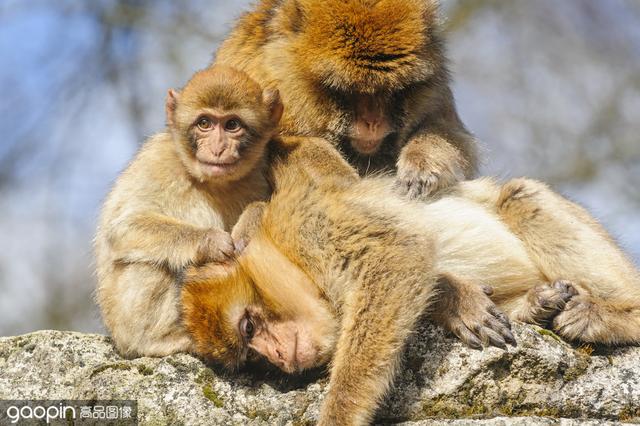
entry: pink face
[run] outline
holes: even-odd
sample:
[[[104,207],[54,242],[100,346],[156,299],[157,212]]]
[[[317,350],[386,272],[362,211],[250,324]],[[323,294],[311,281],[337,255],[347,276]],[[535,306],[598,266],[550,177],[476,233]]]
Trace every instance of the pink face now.
[[[327,340],[322,334],[323,327],[318,327],[313,324],[300,320],[295,321],[289,320],[280,321],[276,320],[264,320],[263,309],[258,306],[249,306],[238,323],[239,332],[248,347],[263,356],[271,363],[287,373],[294,373],[318,366],[325,362],[328,349],[323,342]]]
[[[353,148],[360,153],[366,155],[372,155],[376,153],[385,137],[391,133],[392,129],[385,107],[382,101],[377,97],[369,95],[358,95],[355,99],[355,121],[350,134],[351,143]]]
[[[193,137],[195,142],[197,166],[203,175],[209,177],[218,177],[236,174],[241,158],[240,147],[247,133],[244,125],[240,118],[234,115],[219,114],[214,112],[203,113],[196,119],[193,129]]]

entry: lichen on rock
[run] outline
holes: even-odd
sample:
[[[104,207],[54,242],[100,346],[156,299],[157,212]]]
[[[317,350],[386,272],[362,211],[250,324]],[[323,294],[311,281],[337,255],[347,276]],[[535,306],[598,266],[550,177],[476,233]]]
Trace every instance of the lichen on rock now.
[[[477,351],[469,349],[436,327],[426,323],[421,325],[408,344],[400,373],[393,388],[379,410],[376,418],[383,423],[425,424],[551,425],[562,419],[562,424],[607,424],[620,421],[640,421],[640,348],[631,347],[614,349],[574,347],[534,327],[517,324],[513,327],[519,346],[505,350],[494,348]],[[302,377],[286,377],[274,371],[230,374],[212,368],[190,355],[178,354],[162,358],[124,359],[117,354],[107,336],[55,331],[40,331],[22,336],[0,338],[0,399],[134,399],[138,401],[138,417],[141,424],[292,425],[313,424],[317,418],[327,383],[326,374],[314,372]]]

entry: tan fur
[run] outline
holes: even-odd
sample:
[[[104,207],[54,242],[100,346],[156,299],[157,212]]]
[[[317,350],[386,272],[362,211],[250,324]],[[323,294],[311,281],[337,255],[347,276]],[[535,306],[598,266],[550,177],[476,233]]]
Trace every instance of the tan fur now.
[[[532,296],[542,284],[557,292],[571,284],[556,285],[553,281],[562,278],[574,281],[577,292],[557,306],[552,327],[566,339],[604,343],[640,343],[640,277],[636,270],[597,223],[584,210],[534,181],[519,178],[500,185],[488,178],[462,183],[440,197],[425,203],[410,202],[393,195],[392,181],[385,178],[359,180],[351,174],[320,140],[291,141],[274,161],[274,179],[277,189],[270,203],[261,207],[262,219],[244,257],[273,267],[249,275],[258,288],[277,289],[284,278],[287,283],[280,303],[296,305],[296,285],[309,291],[310,282],[321,290],[321,298],[330,301],[341,325],[333,353],[330,384],[320,417],[320,425],[365,424],[371,421],[377,405],[393,379],[402,347],[422,311],[436,307],[436,317],[447,317],[446,310],[454,311],[454,321],[445,318],[444,322],[465,340],[470,332],[487,343],[499,337],[496,332],[505,327],[501,312],[483,319],[492,326],[481,333],[473,324],[478,322],[473,313],[479,305],[473,300],[487,294],[514,318],[538,323],[541,318],[529,315],[542,300]],[[309,165],[302,164],[307,149],[317,155],[325,149],[337,174],[321,175]],[[293,264],[302,278],[291,280]],[[280,273],[283,256],[290,260]],[[486,312],[493,312],[495,307],[487,305]]]
[[[553,320],[552,326],[557,333],[569,340],[610,344],[629,344],[640,343],[640,273],[624,253],[620,250],[604,228],[581,207],[556,194],[542,183],[527,179],[515,179],[502,186],[496,207],[501,219],[523,243],[529,256],[547,282],[568,280],[577,291]]]
[[[265,87],[278,86],[287,107],[282,124],[282,134],[325,138],[341,148],[348,159],[363,174],[383,170],[398,170],[397,188],[411,197],[421,197],[475,174],[477,160],[476,141],[466,129],[458,116],[450,88],[448,69],[437,2],[432,0],[387,0],[377,1],[355,0],[261,0],[251,11],[240,18],[236,26],[217,52],[216,63],[230,65],[245,71]],[[394,131],[373,155],[360,154],[348,144],[355,119],[354,96],[363,94],[376,98],[378,104],[385,105]]]
[[[254,201],[266,199],[271,191],[266,178],[265,146],[276,125],[270,121],[271,109],[259,86],[244,74],[224,67],[215,67],[196,74],[180,94],[170,93],[168,103],[168,129],[150,138],[118,179],[103,206],[95,241],[98,280],[97,299],[106,327],[110,332],[119,351],[126,356],[159,356],[192,349],[192,344],[180,321],[178,277],[184,268],[190,265],[213,260],[223,260],[234,248],[229,232],[245,206]],[[245,137],[246,149],[234,173],[218,178],[210,178],[200,173],[188,135],[201,110],[236,113],[257,136]]]

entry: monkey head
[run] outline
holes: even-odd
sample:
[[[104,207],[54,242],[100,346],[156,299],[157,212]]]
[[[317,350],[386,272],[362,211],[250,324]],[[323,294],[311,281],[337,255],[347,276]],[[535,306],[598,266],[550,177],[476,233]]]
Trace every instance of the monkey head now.
[[[188,172],[197,180],[214,184],[222,184],[235,181],[247,175],[264,156],[265,147],[267,142],[275,132],[283,111],[283,107],[277,90],[264,90],[244,73],[228,67],[215,66],[196,73],[181,91],[169,90],[166,102],[167,123],[181,158]]]
[[[187,270],[182,290],[183,323],[193,339],[196,353],[204,358],[220,364],[231,370],[237,369],[253,356],[262,356],[285,372],[295,373],[327,363],[334,349],[338,324],[327,304],[300,270],[282,256],[275,255],[270,249],[268,255],[252,241],[240,257],[231,264],[211,264]]]
[[[351,147],[359,154],[374,155],[386,138],[409,132],[405,127],[415,125],[406,110],[412,92],[417,86],[426,84],[443,68],[444,56],[439,36],[438,5],[434,0],[287,0],[276,12],[276,27],[286,40],[283,55],[289,55],[287,63],[292,63],[295,71],[304,81],[313,82],[314,101],[323,107],[333,109],[334,120],[326,125],[330,132],[350,142]]]

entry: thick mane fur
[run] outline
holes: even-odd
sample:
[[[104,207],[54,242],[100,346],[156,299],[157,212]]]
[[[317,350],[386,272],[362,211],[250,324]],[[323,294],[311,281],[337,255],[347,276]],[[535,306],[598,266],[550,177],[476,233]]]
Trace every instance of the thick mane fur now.
[[[441,46],[438,33],[437,4],[430,1],[404,0],[356,1],[329,0],[298,0],[302,12],[305,26],[299,37],[295,33],[295,49],[302,59],[299,63],[303,72],[310,73],[325,85],[339,91],[357,91],[363,93],[371,93],[382,90],[398,90],[412,83],[425,80],[435,73],[434,67],[442,63]]]

